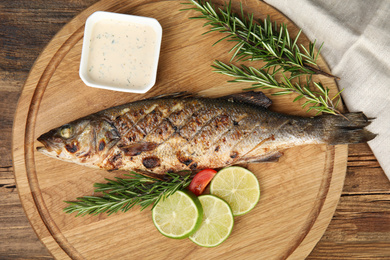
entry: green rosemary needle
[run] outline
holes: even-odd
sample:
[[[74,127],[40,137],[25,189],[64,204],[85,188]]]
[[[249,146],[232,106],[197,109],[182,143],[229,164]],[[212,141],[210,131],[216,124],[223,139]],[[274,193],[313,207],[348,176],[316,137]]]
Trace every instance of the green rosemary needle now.
[[[297,97],[292,101],[294,102],[304,98],[307,100],[301,105],[304,109],[307,105],[308,107],[307,113],[312,110],[316,110],[318,115],[319,113],[342,114],[337,109],[338,104],[340,101],[340,95],[342,91],[338,92],[335,96],[331,97],[329,95],[329,88],[325,87],[319,82],[313,82],[313,87],[310,87],[311,78],[307,78],[306,84],[295,82],[293,83],[283,72],[282,77],[282,82],[278,82],[275,78],[275,76],[281,69],[275,69],[265,68],[257,69],[253,67],[248,67],[244,65],[240,67],[233,65],[228,65],[220,61],[215,61],[212,67],[215,68],[215,72],[236,78],[229,82],[245,82],[252,83],[252,87],[244,90],[260,88],[265,89],[273,89],[278,90],[273,95],[297,94]],[[315,91],[311,90],[314,86]]]
[[[262,21],[254,21],[253,14],[245,16],[242,6],[240,15],[233,13],[231,7],[231,1],[224,9],[220,8],[215,8],[210,2],[199,0],[189,0],[189,3],[183,3],[193,5],[194,7],[181,10],[195,10],[203,14],[191,19],[205,19],[209,21],[205,23],[205,26],[211,26],[210,32],[217,31],[228,34],[215,43],[215,44],[225,39],[238,43],[229,51],[233,53],[231,61],[235,58],[250,60],[262,60],[266,62],[266,67],[281,66],[285,72],[289,72],[294,76],[305,74],[318,74],[334,78],[338,78],[321,70],[316,63],[322,47],[322,44],[316,54],[315,49],[315,42],[309,44],[309,48],[297,44],[301,31],[297,35],[294,40],[291,38],[286,25],[282,24],[279,26],[271,21],[269,17]]]
[[[131,172],[131,174],[124,174],[130,178],[122,178],[116,177],[115,180],[106,179],[107,183],[95,183],[93,187],[96,187],[95,192],[101,192],[103,196],[86,196],[77,198],[77,201],[64,201],[70,205],[63,210],[67,213],[72,213],[77,212],[77,216],[90,214],[95,215],[107,212],[108,216],[119,211],[125,212],[137,205],[141,206],[141,211],[154,203],[153,207],[162,199],[173,194],[178,190],[186,188],[191,182],[190,174],[184,175],[169,173],[164,176],[164,179],[157,179],[139,174],[135,172]]]

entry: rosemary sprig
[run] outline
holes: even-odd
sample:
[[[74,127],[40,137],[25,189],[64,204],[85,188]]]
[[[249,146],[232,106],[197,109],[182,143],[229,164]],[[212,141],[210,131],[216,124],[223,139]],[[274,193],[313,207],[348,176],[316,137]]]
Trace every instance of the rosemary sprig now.
[[[212,67],[215,68],[215,72],[234,77],[236,78],[229,82],[245,82],[252,83],[252,87],[245,90],[260,88],[265,89],[276,89],[277,91],[273,95],[297,94],[297,97],[292,101],[294,102],[306,97],[306,101],[302,105],[303,108],[308,107],[307,111],[316,110],[318,115],[319,113],[342,114],[337,108],[340,99],[340,95],[342,91],[338,92],[335,96],[331,97],[329,95],[329,88],[325,87],[319,82],[313,82],[313,86],[317,91],[312,91],[310,86],[311,78],[307,78],[306,83],[302,84],[301,82],[291,82],[292,78],[289,78],[282,72],[282,81],[278,82],[275,78],[276,74],[282,69],[272,69],[264,67],[260,69],[243,65],[240,67],[233,65],[228,65],[220,61],[215,61]]]
[[[301,31],[292,39],[286,25],[273,23],[268,16],[264,21],[255,21],[253,14],[245,15],[241,4],[241,14],[238,15],[232,12],[231,0],[224,8],[215,8],[210,2],[199,0],[188,0],[193,7],[182,10],[196,10],[202,14],[192,19],[207,19],[205,26],[212,26],[208,32],[217,31],[228,34],[214,44],[226,39],[230,41],[237,42],[231,50],[232,54],[231,63],[236,57],[237,61],[244,60],[255,61],[259,59],[267,63],[260,69],[241,65],[241,68],[234,65],[228,65],[216,60],[213,66],[219,73],[235,77],[231,82],[247,82],[252,83],[252,88],[275,89],[279,90],[273,95],[297,94],[293,102],[305,98],[306,100],[302,105],[303,109],[308,106],[307,111],[315,110],[319,113],[341,114],[337,107],[341,99],[339,91],[332,99],[329,95],[329,88],[325,87],[319,82],[312,82],[312,75],[317,74],[339,79],[338,78],[319,69],[317,62],[322,46],[315,52],[316,41],[309,43],[309,49],[297,44]],[[282,81],[278,82],[275,78],[276,73],[282,74]],[[306,83],[302,84],[299,79],[306,75]]]
[[[205,23],[205,26],[211,26],[210,32],[217,31],[228,34],[216,42],[215,44],[225,39],[238,43],[229,51],[233,53],[231,61],[235,58],[239,60],[262,60],[266,62],[266,67],[280,66],[284,71],[289,72],[294,76],[305,74],[319,74],[334,78],[336,77],[320,69],[316,63],[322,47],[322,44],[317,52],[315,52],[316,41],[309,44],[309,48],[305,48],[302,44],[298,45],[297,42],[301,32],[300,30],[294,40],[291,38],[288,30],[286,24],[280,24],[279,26],[271,21],[269,17],[262,21],[255,21],[253,14],[245,16],[242,6],[240,15],[233,13],[231,7],[231,1],[223,8],[215,8],[211,3],[200,0],[189,0],[189,3],[183,4],[192,4],[194,7],[181,10],[195,10],[203,14],[196,17],[192,17],[192,19],[205,19],[209,21]]]
[[[86,196],[77,198],[77,201],[64,201],[70,205],[63,210],[67,213],[72,213],[77,212],[76,216],[90,214],[95,215],[107,212],[108,216],[119,211],[126,212],[136,205],[140,205],[142,210],[153,204],[153,207],[162,199],[173,194],[178,190],[183,189],[191,183],[190,174],[182,175],[172,173],[168,173],[164,179],[164,180],[157,179],[142,175],[132,171],[131,174],[125,174],[128,178],[122,178],[116,177],[115,180],[106,179],[107,183],[95,183],[93,187],[96,187],[95,192],[102,192],[102,196]]]

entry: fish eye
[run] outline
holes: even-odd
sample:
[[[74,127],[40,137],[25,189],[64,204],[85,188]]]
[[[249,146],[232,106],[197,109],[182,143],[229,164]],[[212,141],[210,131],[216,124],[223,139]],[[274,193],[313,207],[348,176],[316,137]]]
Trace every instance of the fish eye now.
[[[72,136],[73,132],[73,127],[71,125],[67,124],[65,125],[60,128],[60,133],[61,137],[66,138],[70,138]]]

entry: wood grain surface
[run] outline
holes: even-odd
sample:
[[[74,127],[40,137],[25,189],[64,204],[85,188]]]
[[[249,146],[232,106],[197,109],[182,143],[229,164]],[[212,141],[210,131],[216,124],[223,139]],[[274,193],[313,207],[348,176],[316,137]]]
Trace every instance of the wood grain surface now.
[[[33,3],[27,2],[21,5],[15,2],[8,3],[5,8],[0,11],[2,21],[0,33],[7,33],[2,37],[1,66],[1,101],[3,135],[1,137],[1,195],[1,223],[5,223],[1,228],[0,255],[4,258],[34,258],[41,259],[50,256],[37,240],[28,224],[21,209],[12,175],[10,151],[10,131],[17,100],[21,87],[34,60],[56,31],[73,16],[94,2],[46,2],[37,1]],[[366,145],[355,145],[349,147],[350,155],[348,165],[347,177],[344,188],[344,194],[331,224],[320,242],[309,257],[326,259],[349,256],[353,258],[361,257],[369,259],[375,256],[389,256],[389,217],[388,213],[389,191],[389,183]]]

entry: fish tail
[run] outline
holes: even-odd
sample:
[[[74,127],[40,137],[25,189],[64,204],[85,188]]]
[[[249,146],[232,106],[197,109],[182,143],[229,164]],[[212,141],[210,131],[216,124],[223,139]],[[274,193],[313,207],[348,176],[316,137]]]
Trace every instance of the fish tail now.
[[[361,112],[356,112],[352,113],[348,113],[341,116],[323,116],[326,121],[325,125],[325,129],[329,134],[326,142],[332,145],[343,144],[350,144],[367,142],[375,138],[377,135],[364,128],[371,123],[374,118],[368,118]]]

